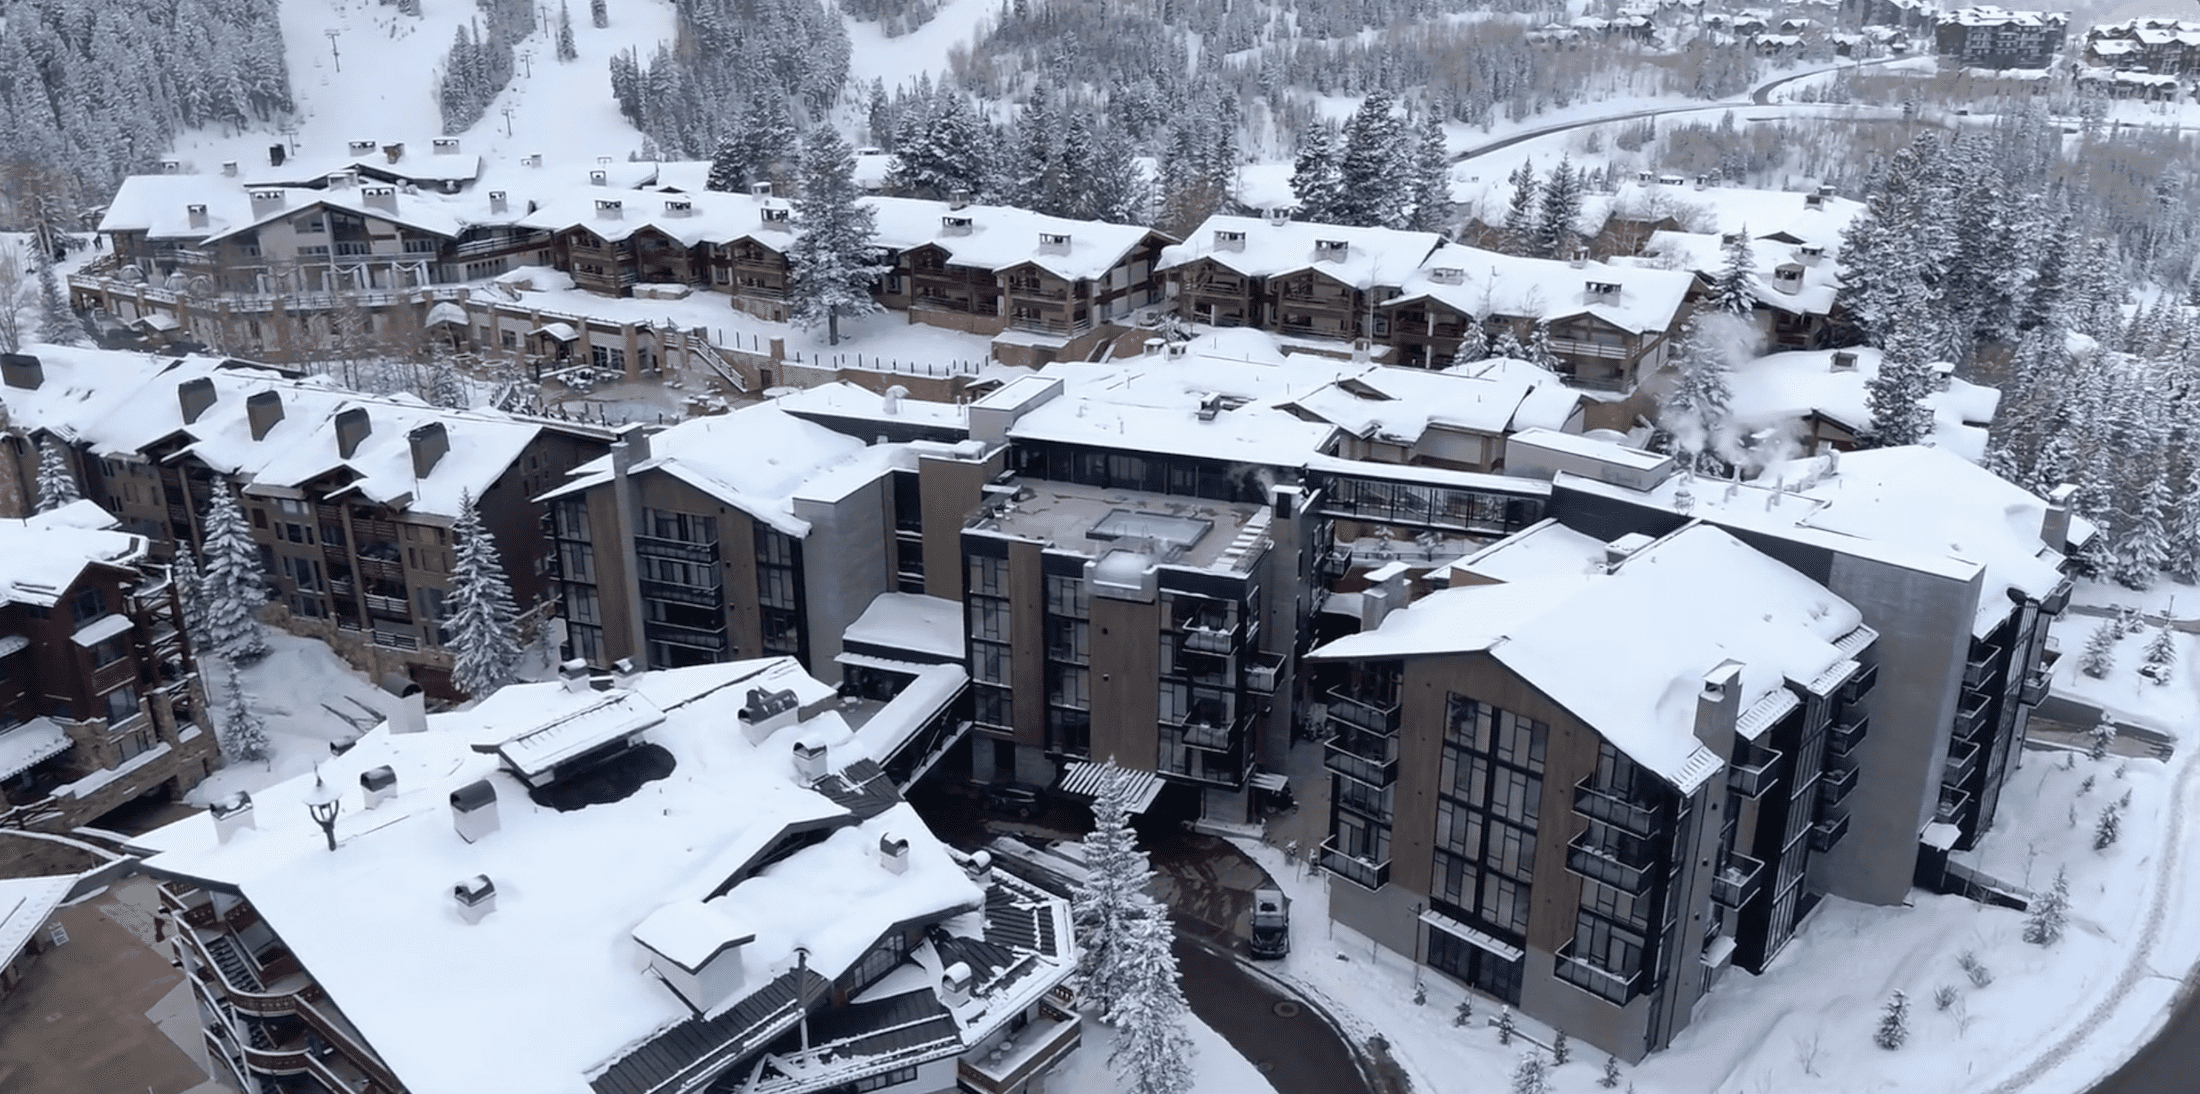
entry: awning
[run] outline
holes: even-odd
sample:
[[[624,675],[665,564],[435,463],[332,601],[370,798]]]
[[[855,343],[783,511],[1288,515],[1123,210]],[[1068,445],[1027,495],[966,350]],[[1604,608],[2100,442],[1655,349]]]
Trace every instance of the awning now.
[[[5,657],[21,651],[28,648],[29,642],[26,637],[19,635],[0,636],[0,657]]]
[[[1089,798],[1097,797],[1109,765],[1089,762],[1073,762],[1066,765],[1058,786],[1061,791],[1073,795]],[[1155,773],[1116,767],[1121,776],[1130,780],[1128,813],[1140,814],[1149,808],[1161,790],[1162,780]]]
[[[553,322],[537,328],[529,332],[530,336],[537,335],[546,335],[560,342],[571,342],[577,340],[578,334],[575,328],[568,324],[560,322]]]
[[[72,634],[72,642],[84,648],[92,648],[102,642],[125,633],[131,629],[132,623],[128,617],[118,614],[108,614],[82,627]]]
[[[133,325],[142,326],[150,330],[161,332],[173,331],[179,329],[180,323],[173,317],[158,313],[149,313],[133,321]]]
[[[934,666],[933,664],[884,658],[871,655],[843,650],[834,657],[834,662],[844,666],[871,669],[904,675],[915,676]]]
[[[463,327],[469,325],[470,320],[464,308],[455,302],[443,301],[433,306],[428,313],[426,320],[426,326],[435,326],[441,324],[457,325]]]
[[[0,779],[11,778],[41,761],[67,751],[72,743],[61,726],[45,718],[38,718],[0,734]]]
[[[1288,788],[1288,779],[1283,774],[1255,770],[1250,777],[1251,784],[1258,789],[1270,792],[1282,792]]]
[[[1419,914],[1420,921],[1441,932],[1509,962],[1521,960],[1524,956],[1523,950],[1432,910],[1425,910]]]

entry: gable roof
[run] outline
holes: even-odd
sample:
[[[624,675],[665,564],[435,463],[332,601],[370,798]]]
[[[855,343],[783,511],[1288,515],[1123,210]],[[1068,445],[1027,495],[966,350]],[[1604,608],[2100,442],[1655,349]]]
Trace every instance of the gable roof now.
[[[1380,306],[1393,309],[1430,299],[1462,314],[1484,319],[1494,316],[1554,320],[1586,315],[1633,334],[1664,332],[1678,322],[1695,277],[1690,273],[1597,262],[1573,263],[1564,261],[1518,257],[1472,247],[1452,245],[1435,252],[1401,284],[1401,294]],[[1617,293],[1590,294],[1590,284],[1617,285]]]
[[[1218,214],[1207,219],[1186,241],[1164,249],[1157,269],[1168,270],[1206,258],[1247,276],[1267,279],[1310,269],[1357,289],[1401,285],[1444,240],[1436,233],[1344,226]],[[1219,242],[1217,233],[1237,233],[1242,243],[1228,246]],[[1332,242],[1346,245],[1341,255],[1319,249],[1319,244]]]

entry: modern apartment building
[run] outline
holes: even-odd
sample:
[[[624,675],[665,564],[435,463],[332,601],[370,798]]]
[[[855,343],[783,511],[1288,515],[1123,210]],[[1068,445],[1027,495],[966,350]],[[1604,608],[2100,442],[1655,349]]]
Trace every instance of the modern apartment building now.
[[[1933,33],[1937,53],[1955,58],[1962,66],[1993,69],[2050,69],[2065,42],[2069,19],[2067,13],[2009,10],[1992,6],[1978,6],[1942,13]]]
[[[176,592],[160,570],[148,567],[150,544],[142,537],[117,530],[115,519],[88,500],[25,518],[0,522],[0,628],[0,824],[63,834],[148,794],[176,801],[222,763]]]
[[[1068,979],[1078,958],[1067,902],[940,844],[884,771],[895,754],[842,717],[837,693],[782,657],[664,671],[511,686],[466,712],[426,716],[412,705],[317,770],[147,834],[137,842],[161,888],[161,929],[191,985],[208,1052],[242,1088],[384,1092],[486,1089],[608,1094],[739,1089],[781,1093],[1024,1094],[1083,1039]]]
[[[1854,608],[1822,586],[1716,528],[1692,522],[1658,540],[1632,533],[1608,543],[1547,521],[1451,566],[1444,590],[1379,616],[1370,629],[1316,648],[1306,675],[1334,733],[1324,747],[1332,777],[1331,832],[1316,861],[1333,875],[1331,915],[1377,941],[1625,1060],[1663,1047],[1689,1022],[1695,1003],[1732,964],[1761,972],[1825,890],[1820,855],[1841,840],[1853,787],[1875,636]]]

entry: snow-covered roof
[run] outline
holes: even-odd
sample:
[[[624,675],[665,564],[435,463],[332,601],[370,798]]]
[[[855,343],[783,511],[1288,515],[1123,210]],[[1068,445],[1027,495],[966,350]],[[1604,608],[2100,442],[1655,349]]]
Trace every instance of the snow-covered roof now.
[[[0,969],[11,964],[68,894],[75,880],[74,874],[39,877],[0,879]]]
[[[333,151],[323,154],[305,154],[288,158],[282,166],[256,165],[249,168],[250,185],[317,185],[329,175],[357,171],[413,182],[439,185],[445,183],[470,184],[482,174],[482,156],[459,149],[445,151],[437,147],[435,138],[380,144],[374,152]],[[392,147],[401,149],[394,162],[382,149]]]
[[[1804,417],[1814,413],[1861,434],[1873,426],[1866,384],[1877,375],[1882,353],[1867,346],[1840,351],[1825,350],[1778,353],[1751,360],[1729,373],[1730,411],[1734,422],[1746,432],[1770,428],[1796,428]],[[1999,390],[1950,376],[1947,389],[1927,396],[1935,414],[1933,444],[1970,460],[1983,459],[1987,438],[1986,425],[1993,420],[2000,398]],[[1854,368],[1833,369],[1836,352],[1854,357]]]
[[[1988,4],[1960,9],[1940,15],[1942,25],[1957,25],[1971,27],[2032,27],[2063,26],[2068,22],[2068,15],[2059,12],[2015,11]]]
[[[1270,278],[1310,269],[1357,289],[1400,285],[1444,240],[1436,233],[1345,226],[1217,214],[1207,219],[1185,242],[1164,249],[1158,269],[1166,270],[1206,258],[1248,276]],[[1341,250],[1324,245],[1343,244]],[[1225,242],[1234,233],[1234,242]]]
[[[489,410],[457,411],[429,406],[408,395],[327,397],[328,393],[306,387],[301,393],[322,396],[320,406],[307,408],[316,417],[312,429],[281,446],[253,471],[251,487],[300,487],[340,471],[352,477],[351,489],[372,503],[397,506],[418,513],[457,518],[468,496],[478,500],[512,465],[543,428],[538,424]],[[448,448],[425,477],[415,477],[410,432],[434,423],[443,426]],[[354,409],[364,411],[371,430],[348,459],[338,455],[338,414]],[[249,426],[241,438],[232,432],[221,436],[227,444],[249,443]],[[191,447],[202,456],[214,445],[204,439]],[[214,413],[211,409],[191,429],[207,423]],[[284,391],[286,404],[292,402],[291,391]]]
[[[785,230],[765,231],[763,216],[765,209],[788,210],[787,201],[745,193],[700,191],[672,194],[586,185],[558,193],[519,221],[523,226],[555,231],[582,228],[610,242],[625,240],[646,226],[689,247],[705,242],[727,242],[750,235],[767,244],[779,238],[791,242],[795,233]],[[604,202],[616,203],[616,209],[603,207]]]
[[[908,198],[877,197],[862,199],[876,211],[877,243],[898,251],[933,243],[948,252],[951,264],[998,272],[1032,263],[1062,279],[1098,279],[1126,258],[1129,252],[1151,236],[1168,243],[1169,237],[1146,227],[1059,218],[1009,206],[967,205]],[[966,228],[951,229],[945,224],[949,218],[968,221]]]
[[[1423,300],[1434,300],[1462,314],[1484,319],[1495,316],[1556,320],[1586,314],[1630,333],[1664,332],[1677,322],[1694,278],[1686,272],[1593,262],[1581,263],[1514,256],[1455,244],[1435,252],[1401,284],[1402,293],[1382,306],[1395,309]]]
[[[873,480],[898,466],[914,467],[914,449],[904,444],[872,445],[786,413],[771,403],[743,407],[729,414],[689,419],[650,437],[650,458],[636,462],[630,472],[663,471],[791,536],[806,536],[810,523],[796,514],[795,500],[802,495],[822,497]],[[612,480],[611,457],[605,456],[572,470],[567,482],[545,497],[571,494]]]
[[[858,618],[843,631],[844,641],[920,654],[927,659],[961,660],[965,653],[963,607],[961,602],[919,594],[891,592],[879,594]]]
[[[1486,652],[1658,776],[1687,790],[1719,767],[1694,734],[1697,703],[1706,675],[1728,662],[1738,663],[1742,711],[1792,681],[1808,682],[1846,657],[1833,644],[1862,624],[1859,610],[1800,573],[1754,550],[1722,530],[1699,522],[1641,549],[1608,572],[1567,572],[1583,552],[1579,535],[1547,524],[1514,537],[1513,556],[1534,552],[1538,539],[1550,537],[1551,565],[1497,564],[1502,572],[1526,571],[1518,580],[1440,590],[1389,616],[1374,630],[1336,640],[1310,655],[1320,659],[1388,659],[1447,653]]]
[[[1830,315],[1840,287],[1836,266],[1837,248],[1822,247],[1815,256],[1804,251],[1819,244],[1793,244],[1759,238],[1749,240],[1753,278],[1749,287],[1757,302],[1789,314]],[[1719,234],[1663,231],[1654,232],[1643,253],[1704,278],[1716,278],[1726,268],[1725,241]],[[1781,272],[1791,275],[1783,281]]]
[[[673,769],[617,800],[565,811],[540,804],[476,742],[521,725],[546,723],[600,700],[604,693],[552,683],[509,686],[473,710],[430,716],[426,732],[396,736],[379,726],[344,755],[323,761],[319,774],[342,798],[332,854],[302,804],[314,778],[297,776],[254,794],[254,825],[219,843],[211,818],[198,814],[141,837],[151,871],[239,889],[398,1077],[419,1094],[506,1089],[584,1094],[607,1069],[637,1070],[637,1051],[700,1057],[691,1039],[712,1028],[648,969],[649,945],[697,958],[695,918],[716,917],[706,934],[748,938],[731,957],[745,970],[731,1003],[783,987],[803,948],[809,971],[829,981],[847,970],[891,927],[977,913],[987,894],[899,796],[849,797],[852,758],[829,749],[830,774],[813,786],[796,772],[791,746],[840,716],[829,713],[781,728],[753,744],[736,717],[752,688],[831,694],[786,657],[646,673],[632,680],[633,693],[666,715],[642,740],[669,753]],[[480,779],[496,790],[497,829],[468,842],[455,832],[448,796]],[[496,907],[475,925],[457,915],[452,887],[482,874],[496,889]],[[386,764],[396,773],[396,797],[364,810],[357,777]],[[759,868],[785,836],[822,827],[831,835]],[[905,870],[880,863],[881,841],[907,841]],[[465,1030],[466,1051],[452,1051],[452,1030]]]
[[[1649,223],[1671,217],[1686,231],[1717,236],[1746,231],[1756,240],[1783,235],[1825,247],[1830,255],[1837,252],[1846,228],[1867,209],[1862,202],[1835,195],[1821,195],[1816,192],[1773,190],[1719,186],[1696,190],[1658,183],[1629,182],[1621,185],[1607,203],[1611,217]]]
[[[449,238],[456,238],[471,222],[465,214],[472,201],[434,193],[406,193],[394,187],[369,183],[353,186],[332,187],[324,190],[304,189],[284,189],[284,202],[252,215],[249,220],[206,235],[206,242],[214,242],[229,235],[325,207]]]
[[[844,380],[785,392],[773,398],[781,409],[799,415],[908,424],[938,430],[960,431],[967,429],[966,414],[962,406],[954,403],[911,399],[905,390],[891,400],[870,389]]]
[[[39,607],[53,607],[89,566],[97,565],[130,567],[145,556],[148,544],[143,537],[115,530],[118,522],[91,500],[79,500],[62,508],[26,518],[0,518],[0,580],[0,605],[19,603]]]
[[[1528,395],[1542,385],[1565,390],[1557,377],[1543,372],[1544,383],[1530,374],[1541,370],[1488,370],[1479,374],[1371,366],[1298,398],[1294,405],[1359,437],[1411,445],[1432,425],[1499,435],[1514,428],[1516,417]],[[1579,394],[1566,391],[1568,410],[1579,403]]]
[[[39,717],[0,733],[0,780],[9,779],[38,763],[68,750],[73,744],[63,727],[47,718]],[[0,955],[0,966],[5,966],[6,958]]]

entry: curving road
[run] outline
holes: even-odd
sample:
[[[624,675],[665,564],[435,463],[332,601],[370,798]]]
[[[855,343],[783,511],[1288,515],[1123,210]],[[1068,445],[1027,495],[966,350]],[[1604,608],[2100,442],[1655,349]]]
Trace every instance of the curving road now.
[[[1699,105],[1677,106],[1625,112],[1544,126],[1520,132],[1462,151],[1453,157],[1452,163],[1462,163],[1525,142],[1578,129],[1676,114],[1727,110],[1752,106],[1822,107],[1842,104],[1774,104],[1769,96],[1778,88],[1795,81],[1847,68],[1884,64],[1911,59],[1907,56],[1896,56],[1857,63],[1836,65],[1788,75],[1767,82],[1753,89],[1746,100],[1728,99]],[[1845,109],[1872,111],[1893,109],[1867,106],[1850,106]]]

